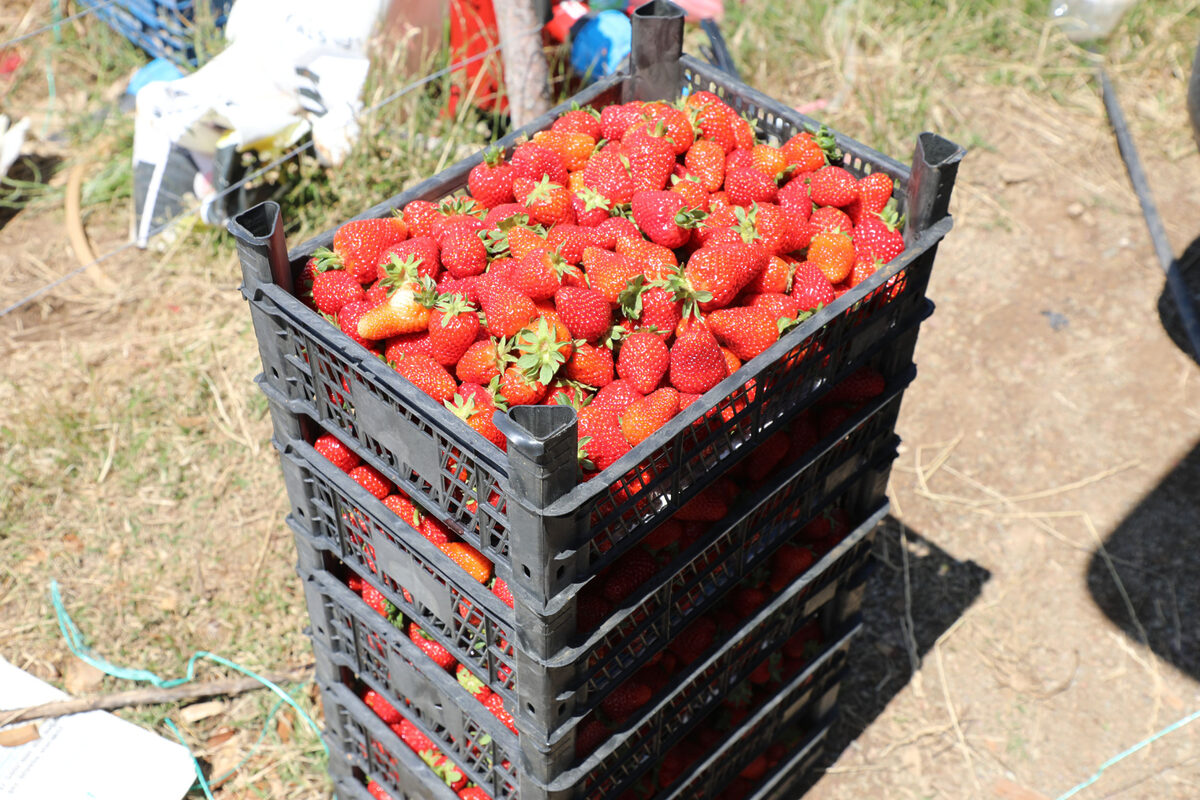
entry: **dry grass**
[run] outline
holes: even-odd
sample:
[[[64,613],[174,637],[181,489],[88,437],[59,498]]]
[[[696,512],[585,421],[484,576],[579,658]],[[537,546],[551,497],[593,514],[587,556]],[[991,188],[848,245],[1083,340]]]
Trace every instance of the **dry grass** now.
[[[60,639],[45,588],[52,577],[62,584],[68,608],[99,652],[112,661],[176,676],[193,650],[211,650],[258,670],[308,661],[303,601],[293,570],[292,542],[280,520],[288,507],[272,450],[265,403],[250,380],[260,367],[232,245],[221,232],[196,231],[164,254],[124,252],[105,267],[120,289],[102,294],[82,276],[0,322],[0,636],[5,657],[45,678],[57,680],[70,657]],[[901,158],[916,131],[932,127],[977,148],[1020,148],[1020,143],[992,141],[958,102],[979,87],[995,86],[1053,101],[1073,113],[1094,115],[1098,109],[1086,59],[1044,22],[1042,1],[1021,8],[978,0],[944,3],[812,2],[799,22],[785,4],[751,0],[730,5],[726,34],[747,82],[799,106],[825,101],[813,114]],[[433,172],[498,133],[490,119],[468,111],[451,120],[441,116],[441,87],[404,96],[367,121],[362,143],[344,168],[325,173],[308,161],[272,176],[294,181],[282,197],[293,242],[327,227]],[[1190,148],[1176,97],[1197,36],[1196,2],[1142,3],[1108,49],[1114,78],[1135,102],[1136,135]],[[86,222],[98,252],[123,242],[130,133],[127,123],[100,123],[86,112],[107,103],[100,90],[50,103],[38,73],[30,70],[9,89],[9,97],[38,103],[39,122],[65,135],[62,168],[84,158],[96,164],[85,192]],[[68,255],[57,193],[44,190],[1,234],[10,245],[0,252],[0,307],[76,265]],[[225,797],[311,797],[327,792],[318,743],[295,721],[286,742],[274,726],[256,756],[220,790]],[[85,79],[80,85],[107,87],[123,76],[139,57],[100,25],[86,21],[70,27],[64,46],[30,45],[31,65],[46,56],[54,71]],[[262,693],[234,700],[222,714],[182,729],[192,747],[215,766],[232,767],[252,744],[273,701]],[[406,80],[396,64],[384,64],[366,93],[369,104]],[[1012,514],[998,509],[1046,495],[968,500],[970,510],[982,514]],[[160,731],[177,708],[130,711],[128,717]],[[965,762],[973,759],[955,716],[938,722],[937,735],[953,734]],[[217,733],[226,727],[236,734],[222,744]]]

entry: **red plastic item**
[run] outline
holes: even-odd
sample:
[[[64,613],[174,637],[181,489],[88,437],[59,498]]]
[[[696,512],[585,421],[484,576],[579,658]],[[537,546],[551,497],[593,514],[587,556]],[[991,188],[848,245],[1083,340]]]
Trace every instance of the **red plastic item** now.
[[[492,0],[450,0],[450,47],[452,63],[474,57],[499,44],[500,38]],[[502,91],[503,81],[501,53],[497,52],[474,61],[453,73],[454,79],[447,108],[448,114],[453,115],[457,112],[458,103],[468,98],[476,106],[486,111],[504,112],[507,108],[507,100]]]

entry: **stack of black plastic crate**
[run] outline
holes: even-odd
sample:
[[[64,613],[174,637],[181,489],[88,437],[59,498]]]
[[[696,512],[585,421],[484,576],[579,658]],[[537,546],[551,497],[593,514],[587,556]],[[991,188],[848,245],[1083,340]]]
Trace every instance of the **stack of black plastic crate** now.
[[[324,708],[331,773],[340,797],[364,797],[370,780],[394,798],[455,798],[455,791],[361,699],[368,689],[384,699],[432,742],[466,784],[497,800],[605,800],[609,798],[790,798],[820,754],[858,622],[874,527],[887,510],[886,483],[896,451],[895,425],[904,389],[914,377],[913,354],[920,324],[933,309],[925,295],[938,244],[952,226],[946,209],[962,149],[932,134],[920,135],[911,168],[839,135],[847,168],[860,175],[881,169],[896,180],[896,198],[907,217],[905,253],[794,329],[601,474],[578,484],[575,412],[567,407],[515,406],[502,421],[509,449],[498,449],[292,296],[292,283],[314,249],[331,244],[333,230],[287,253],[277,205],[259,205],[233,221],[264,370],[258,381],[270,404],[288,494]],[[747,460],[764,441],[821,401],[830,388],[865,366],[887,378],[887,390],[857,410],[800,457],[772,473],[591,630],[577,631],[578,602],[587,585],[693,497]],[[757,120],[759,135],[782,142],[812,121],[681,52],[682,18],[670,4],[653,3],[637,11],[631,70],[595,84],[571,99],[581,105],[676,97],[689,90],[708,89]],[[833,509],[850,522],[848,534],[818,548],[815,564],[744,619],[728,623],[701,655],[671,659],[673,672],[632,716],[618,722],[603,715],[601,702],[631,677],[656,669],[682,631],[719,611],[737,585],[770,564],[775,552]],[[514,595],[511,608],[311,447],[316,436],[332,432],[421,506],[489,558]],[[405,634],[348,588],[357,579],[378,588],[405,622],[414,622],[502,700],[517,729],[514,734]],[[379,218],[415,199],[438,200],[462,189],[476,155],[362,214]],[[764,681],[756,679],[790,638],[820,629],[802,664]],[[499,143],[503,148],[549,124],[569,103]],[[770,753],[771,771],[754,769]],[[589,724],[587,749],[576,745]],[[597,744],[596,721],[607,723]]]

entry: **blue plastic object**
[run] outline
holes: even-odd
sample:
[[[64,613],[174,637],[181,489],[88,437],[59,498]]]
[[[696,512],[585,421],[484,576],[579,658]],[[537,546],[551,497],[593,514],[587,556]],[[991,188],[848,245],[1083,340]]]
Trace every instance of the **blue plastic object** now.
[[[106,4],[98,0],[80,0],[82,6],[95,8],[94,14],[117,32],[154,57],[168,59],[178,65],[195,67],[197,63],[194,41],[195,2],[191,0],[119,0]],[[211,18],[216,27],[223,27],[234,0],[200,0],[211,7]]]
[[[156,58],[134,73],[127,88],[127,94],[136,96],[139,90],[150,83],[159,82],[169,82],[183,77],[185,73],[173,62],[164,58]]]
[[[575,71],[589,80],[607,76],[617,71],[632,51],[632,27],[630,19],[621,11],[605,10],[588,19],[579,30],[572,43],[571,64]]]

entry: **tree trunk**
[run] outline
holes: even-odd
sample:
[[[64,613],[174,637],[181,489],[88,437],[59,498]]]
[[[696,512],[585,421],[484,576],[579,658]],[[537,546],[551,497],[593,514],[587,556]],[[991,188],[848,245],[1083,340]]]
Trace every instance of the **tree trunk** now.
[[[535,11],[533,0],[496,0],[495,9],[500,36],[506,89],[513,128],[521,127],[550,109],[548,67],[542,47],[541,22]]]

